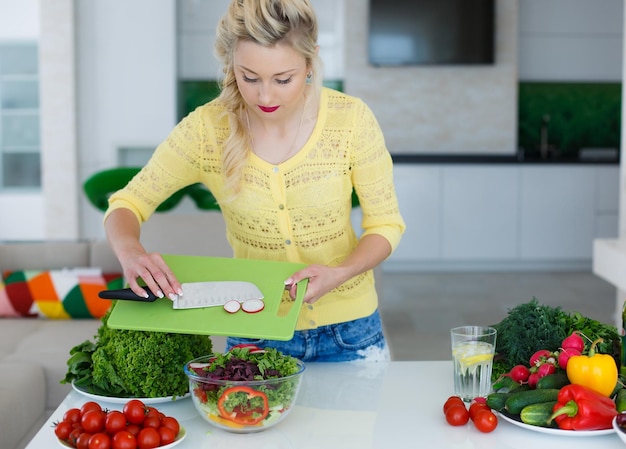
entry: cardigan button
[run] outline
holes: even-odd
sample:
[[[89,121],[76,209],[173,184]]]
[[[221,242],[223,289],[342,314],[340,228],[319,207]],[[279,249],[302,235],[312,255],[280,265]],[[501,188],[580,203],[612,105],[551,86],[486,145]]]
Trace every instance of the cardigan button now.
[[[290,245],[291,244],[291,240],[287,239],[285,242],[286,245]]]
[[[281,210],[282,210],[286,207],[282,204],[281,204],[277,207]]]

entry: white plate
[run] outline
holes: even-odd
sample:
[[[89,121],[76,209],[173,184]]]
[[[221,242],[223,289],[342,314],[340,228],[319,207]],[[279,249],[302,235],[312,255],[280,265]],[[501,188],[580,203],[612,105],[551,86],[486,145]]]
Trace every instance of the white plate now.
[[[598,436],[615,433],[614,428],[603,430],[585,431],[567,430],[530,425],[516,420],[501,413],[497,413],[499,417],[508,422],[519,427],[527,429],[536,432],[550,434],[564,436],[583,437],[594,436]]]
[[[180,426],[180,428],[179,432],[177,436],[173,442],[167,445],[157,447],[159,448],[157,449],[166,449],[171,448],[175,446],[181,442],[187,436],[186,431],[184,427]],[[61,446],[65,448],[73,448],[69,444],[57,438],[56,439]]]
[[[88,392],[75,385],[72,381],[72,386],[75,391],[84,396],[93,400],[120,404],[124,404],[132,399],[137,399],[141,400],[145,404],[155,404],[169,402],[184,399],[190,396],[189,392],[182,396],[173,397],[173,396],[162,397],[152,398],[131,398],[113,397],[94,394]]]

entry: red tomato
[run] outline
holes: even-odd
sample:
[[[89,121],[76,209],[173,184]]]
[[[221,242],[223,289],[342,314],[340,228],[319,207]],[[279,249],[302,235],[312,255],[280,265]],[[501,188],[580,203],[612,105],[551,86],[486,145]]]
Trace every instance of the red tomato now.
[[[105,428],[105,421],[106,419],[104,411],[89,410],[83,414],[81,418],[81,425],[83,429],[87,432],[96,434],[94,433],[102,432]]]
[[[146,417],[143,423],[143,428],[150,427],[157,429],[161,426],[161,421],[158,416],[149,416],[147,417]]]
[[[492,432],[497,426],[498,422],[497,418],[493,412],[489,410],[479,410],[476,414],[474,420],[474,424],[477,429],[481,432],[486,433]]]
[[[445,416],[447,421],[450,425],[457,426],[465,425],[469,420],[469,413],[465,406],[466,405],[451,405],[447,410]]]
[[[80,423],[81,413],[80,409],[78,408],[73,408],[66,411],[63,417],[63,421],[66,421],[72,423],[70,424],[76,423]]]
[[[69,441],[71,445],[76,446],[76,444],[79,438],[84,432],[82,428],[78,427],[73,429],[70,433],[68,440]]]
[[[64,440],[68,440],[69,436],[73,429],[72,424],[68,421],[62,421],[57,424],[56,425],[54,429],[55,434],[59,439]]]
[[[101,432],[92,435],[89,439],[88,449],[111,449],[111,439],[108,434]]]
[[[102,408],[97,402],[93,401],[88,401],[83,404],[80,409],[81,415],[83,415],[88,411],[93,410],[98,411],[102,411]]]
[[[450,406],[455,405],[461,405],[465,407],[465,404],[462,399],[458,396],[450,396],[446,401],[444,404],[443,409],[445,415],[447,411]]]
[[[156,409],[157,408],[151,406],[147,406],[146,409],[146,417],[155,417],[160,418],[159,414],[161,413]]]
[[[147,411],[145,404],[141,401],[136,399],[132,399],[125,404],[123,408],[123,413],[129,423],[136,424],[142,424],[146,417]]]
[[[163,426],[162,426],[157,429],[160,437],[160,445],[166,445],[172,443],[175,439],[177,435],[171,428]]]
[[[484,410],[490,410],[490,409],[485,403],[481,403],[477,402],[471,405],[469,409],[469,415],[471,420],[474,421],[476,415],[479,411]]]
[[[76,441],[76,448],[79,449],[89,449],[89,439],[90,439],[92,435],[91,433],[84,432],[79,435],[77,440]]]
[[[180,425],[176,418],[169,416],[165,416],[161,421],[161,425],[164,427],[168,427],[172,430],[174,431],[175,436],[177,436],[180,430]]]
[[[121,430],[114,434],[112,438],[112,449],[137,449],[137,440],[133,434],[126,430]]]
[[[113,435],[122,430],[126,430],[127,424],[126,418],[122,412],[117,410],[113,410],[108,412],[105,419],[105,430],[109,435]]]
[[[139,433],[137,437],[137,441],[139,449],[152,449],[160,446],[160,437],[159,433],[156,429],[148,427],[149,428],[142,428]]]
[[[130,423],[132,424],[128,424],[127,429],[125,430],[127,430],[136,437],[141,429],[141,426],[134,424]]]

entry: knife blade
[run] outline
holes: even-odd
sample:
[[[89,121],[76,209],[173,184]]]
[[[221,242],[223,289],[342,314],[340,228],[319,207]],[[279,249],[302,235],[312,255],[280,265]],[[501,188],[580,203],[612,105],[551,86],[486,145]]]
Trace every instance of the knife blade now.
[[[174,309],[182,309],[201,308],[222,305],[228,301],[234,299],[242,302],[249,299],[263,299],[264,295],[255,284],[245,281],[211,281],[207,282],[191,282],[182,284],[183,295],[181,295],[172,301]],[[131,300],[143,302],[154,302],[158,297],[152,293],[149,288],[144,286],[144,289],[149,297],[143,297],[136,294],[129,288],[113,290],[106,290],[99,292],[98,296],[103,299],[122,300]]]

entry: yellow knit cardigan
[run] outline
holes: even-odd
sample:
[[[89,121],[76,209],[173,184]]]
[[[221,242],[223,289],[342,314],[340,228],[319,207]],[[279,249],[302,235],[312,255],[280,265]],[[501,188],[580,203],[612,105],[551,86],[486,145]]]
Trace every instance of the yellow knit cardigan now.
[[[223,114],[224,108],[217,99],[199,107],[180,122],[155,152],[149,162],[124,188],[111,196],[105,219],[113,209],[129,208],[141,223],[147,220],[161,202],[186,185],[201,182],[213,193],[220,205],[227,228],[227,237],[236,258],[281,261],[337,266],[355,248],[358,238],[351,223],[351,196],[353,187],[358,195],[362,214],[362,235],[377,234],[387,239],[395,250],[406,227],[398,207],[393,180],[392,161],[379,126],[371,111],[361,100],[330,89],[323,88],[317,123],[307,142],[296,155],[277,166],[270,164],[250,152],[243,177],[241,193],[232,201],[226,201],[221,170],[222,145],[229,133],[229,125]],[[305,329],[357,319],[373,313],[378,303],[372,270],[351,279],[323,297],[313,305],[303,305],[296,328]],[[209,234],[190,238],[213,238]]]

